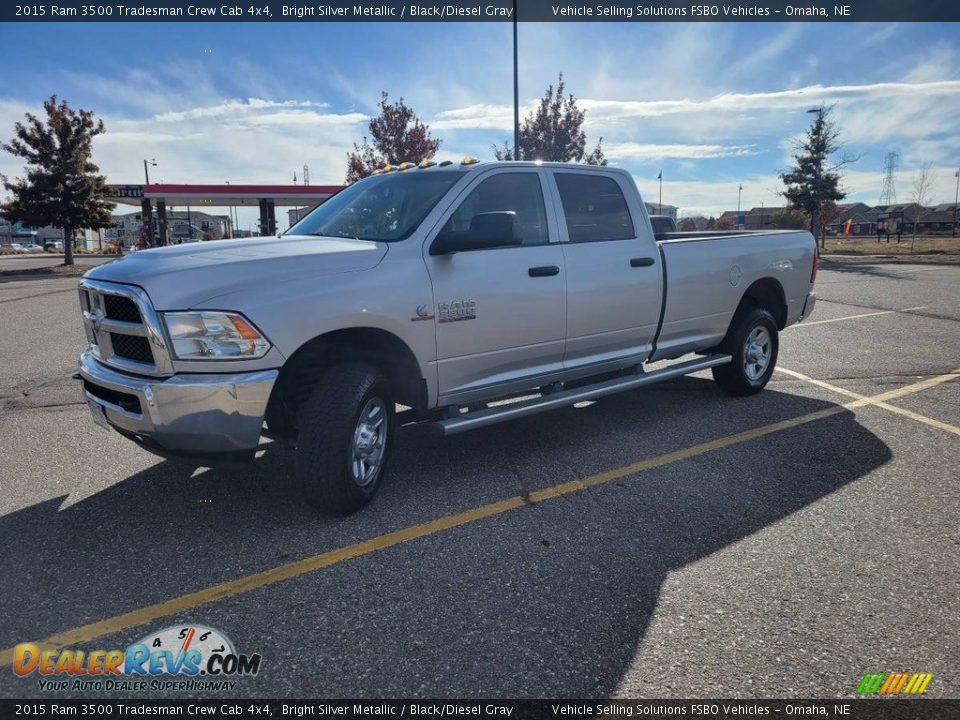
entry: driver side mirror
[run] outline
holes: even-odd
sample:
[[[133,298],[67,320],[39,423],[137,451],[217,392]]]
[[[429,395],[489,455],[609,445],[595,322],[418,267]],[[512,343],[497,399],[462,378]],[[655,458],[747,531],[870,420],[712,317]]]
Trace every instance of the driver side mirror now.
[[[436,237],[430,248],[430,255],[450,254],[463,251],[509,247],[516,247],[522,245],[522,240],[516,233],[516,214],[512,211],[497,211],[477,214],[471,218],[469,230],[464,231],[442,230]]]

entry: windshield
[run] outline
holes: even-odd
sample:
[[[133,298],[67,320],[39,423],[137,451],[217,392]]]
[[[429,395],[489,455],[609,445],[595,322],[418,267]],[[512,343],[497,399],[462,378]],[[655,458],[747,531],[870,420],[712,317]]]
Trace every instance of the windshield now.
[[[465,173],[458,171],[414,171],[369,177],[346,188],[322,204],[289,230],[288,234],[345,237],[365,240],[390,242],[402,240],[410,236],[442,197]]]

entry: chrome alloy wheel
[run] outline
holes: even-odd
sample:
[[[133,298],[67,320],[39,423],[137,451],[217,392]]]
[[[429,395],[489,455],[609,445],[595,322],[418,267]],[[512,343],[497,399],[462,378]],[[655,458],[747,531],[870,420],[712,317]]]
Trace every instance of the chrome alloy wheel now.
[[[365,487],[375,480],[380,471],[386,446],[388,428],[386,407],[383,400],[378,397],[372,397],[366,403],[361,413],[353,435],[352,446],[351,469],[353,480],[359,487]]]
[[[758,326],[751,331],[747,338],[744,353],[744,372],[751,381],[759,380],[765,373],[770,362],[772,351],[772,342],[770,334],[764,326]]]

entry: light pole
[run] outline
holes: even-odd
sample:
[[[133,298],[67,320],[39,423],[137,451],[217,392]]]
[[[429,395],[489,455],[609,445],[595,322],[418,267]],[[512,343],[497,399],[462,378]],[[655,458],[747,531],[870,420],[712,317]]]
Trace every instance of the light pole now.
[[[741,183],[738,187],[738,194],[737,217],[737,221],[736,223],[739,229],[740,222],[741,206],[742,193],[743,187]]]
[[[658,206],[658,215],[662,215],[662,168],[658,174],[659,191]]]
[[[152,210],[147,218],[148,222],[147,234],[149,244],[153,245],[155,241],[154,228],[152,213]],[[145,178],[145,188],[150,185],[148,166],[158,166],[155,158],[149,160],[143,159]],[[148,201],[144,195],[145,208],[144,213],[146,215],[149,208],[149,199]]]
[[[955,194],[955,202],[953,214],[954,218],[952,233],[952,237],[956,237],[957,231],[958,205],[960,202],[960,168],[954,173],[957,180]]]
[[[513,69],[514,91],[514,145],[513,160],[520,160],[519,141],[520,132],[519,111],[518,59],[518,37],[517,0],[513,0]]]
[[[144,166],[145,178],[145,184],[150,185],[148,166],[152,166],[156,167],[157,163],[155,159],[149,159],[151,160],[143,159]]]
[[[230,219],[230,239],[233,239],[239,231],[237,227],[238,217],[235,206],[231,205],[228,208],[228,215]],[[225,181],[225,184],[230,185],[230,181]]]
[[[822,154],[818,151],[816,156],[815,169],[815,184],[811,215],[811,231],[815,239],[815,243],[819,243],[819,230],[818,226],[820,211],[820,196],[819,198],[822,170]],[[808,114],[817,114],[817,131],[822,133],[822,125],[824,109],[822,106],[808,110]]]

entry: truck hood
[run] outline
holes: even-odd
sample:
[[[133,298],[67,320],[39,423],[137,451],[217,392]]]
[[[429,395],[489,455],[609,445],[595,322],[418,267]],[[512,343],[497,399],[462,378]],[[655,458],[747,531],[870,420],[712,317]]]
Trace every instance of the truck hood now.
[[[303,277],[318,277],[373,268],[382,260],[388,249],[388,244],[354,239],[288,235],[278,238],[274,236],[192,243],[133,252],[117,260],[94,268],[85,274],[86,278],[137,285],[147,292],[157,310],[187,309],[221,295],[264,283],[280,283]]]

